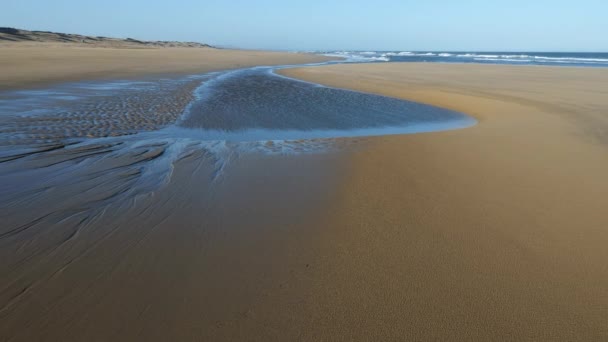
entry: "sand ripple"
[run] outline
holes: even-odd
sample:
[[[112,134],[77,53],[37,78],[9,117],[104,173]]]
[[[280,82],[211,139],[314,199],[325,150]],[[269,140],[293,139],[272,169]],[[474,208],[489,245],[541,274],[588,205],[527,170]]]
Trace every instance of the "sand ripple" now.
[[[100,92],[104,95],[96,95],[95,89],[88,92],[86,98],[68,102],[59,100],[45,104],[46,108],[43,112],[27,115],[13,115],[9,112],[0,117],[0,139],[9,145],[20,144],[52,142],[70,138],[119,136],[132,134],[142,131],[156,130],[175,122],[194,98],[194,89],[201,84],[201,79],[187,79],[185,80],[166,80],[148,83],[145,87],[137,87],[133,89],[120,89],[120,91]]]

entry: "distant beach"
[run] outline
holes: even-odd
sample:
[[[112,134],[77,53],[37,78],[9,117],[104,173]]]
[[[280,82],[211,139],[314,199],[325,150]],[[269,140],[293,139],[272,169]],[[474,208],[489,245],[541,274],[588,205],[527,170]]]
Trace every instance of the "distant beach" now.
[[[205,48],[191,48],[177,47],[136,49],[130,48],[111,48],[84,45],[46,42],[36,42],[34,43],[0,43],[0,61],[4,63],[0,77],[0,90],[12,90],[47,86],[62,82],[71,82],[87,80],[117,80],[198,74],[206,72],[240,68],[258,65],[276,65],[320,62],[337,59],[318,55],[278,52]]]

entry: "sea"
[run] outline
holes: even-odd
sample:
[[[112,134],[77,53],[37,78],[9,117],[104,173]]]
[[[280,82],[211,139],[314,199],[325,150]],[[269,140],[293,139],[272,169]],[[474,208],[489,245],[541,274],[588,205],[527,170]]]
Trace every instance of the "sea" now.
[[[597,67],[608,67],[608,52],[476,52],[434,51],[315,51],[315,53],[330,56],[346,58],[346,62],[417,62],[440,63],[467,63],[490,64],[531,65],[564,66]]]

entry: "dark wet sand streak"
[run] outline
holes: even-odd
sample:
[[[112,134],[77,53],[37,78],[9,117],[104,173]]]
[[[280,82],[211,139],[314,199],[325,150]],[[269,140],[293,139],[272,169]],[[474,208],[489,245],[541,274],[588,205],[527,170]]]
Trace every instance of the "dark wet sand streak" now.
[[[67,184],[60,193],[50,193],[40,199],[41,206],[33,205],[32,210],[42,213],[49,197],[61,204],[35,222],[27,235],[14,236],[0,244],[29,241],[16,251],[2,248],[2,259],[8,261],[0,271],[9,282],[3,282],[1,292],[0,329],[18,340],[32,340],[52,336],[64,340],[76,335],[80,339],[174,338],[178,336],[187,339],[194,331],[177,332],[170,328],[197,324],[198,337],[213,337],[217,332],[212,323],[233,324],[231,313],[252,304],[246,300],[272,278],[269,274],[251,275],[247,265],[258,258],[239,260],[239,255],[249,255],[250,248],[260,248],[270,236],[264,233],[271,229],[283,236],[303,222],[308,215],[324,207],[331,189],[325,181],[332,167],[306,166],[306,158],[336,159],[330,155],[318,156],[238,158],[217,183],[208,180],[217,178],[214,158],[200,149],[178,160],[170,186],[122,201],[100,198],[101,203],[81,204],[82,211],[60,211],[63,206],[71,206],[67,200],[83,189],[93,189],[96,194],[110,193],[115,194],[134,187],[134,179],[121,176],[115,169],[105,177],[95,176],[90,184],[74,181],[73,186]],[[262,250],[260,259],[269,261],[285,252]],[[243,287],[245,281],[261,281],[259,286]],[[304,166],[300,172],[292,173],[295,165]],[[265,172],[270,165],[277,174]],[[82,196],[88,199],[90,194],[85,190]],[[32,314],[32,306],[38,307],[36,314]],[[292,193],[305,194],[294,198]],[[78,195],[72,202],[79,203]],[[220,329],[222,334],[231,331]],[[293,170],[282,175],[281,171]],[[25,323],[30,329],[22,329]],[[312,189],[307,184],[316,184]]]

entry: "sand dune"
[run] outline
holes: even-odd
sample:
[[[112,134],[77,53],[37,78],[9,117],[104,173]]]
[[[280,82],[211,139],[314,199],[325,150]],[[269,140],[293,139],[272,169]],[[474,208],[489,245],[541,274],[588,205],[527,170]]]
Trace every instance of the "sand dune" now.
[[[196,42],[162,41],[144,41],[131,38],[114,38],[99,36],[89,36],[77,34],[71,34],[43,31],[33,31],[4,27],[0,27],[0,43],[60,43],[93,47],[130,48],[148,48],[171,47],[185,47],[196,48],[211,47],[210,45]]]

